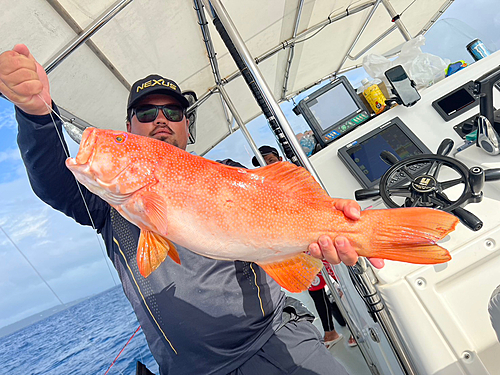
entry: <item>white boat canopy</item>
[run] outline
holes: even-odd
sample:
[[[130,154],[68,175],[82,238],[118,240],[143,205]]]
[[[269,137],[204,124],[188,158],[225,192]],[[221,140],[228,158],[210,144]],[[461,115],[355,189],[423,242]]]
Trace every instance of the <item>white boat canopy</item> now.
[[[125,129],[125,105],[130,85],[138,79],[156,73],[173,79],[185,90],[195,90],[199,100],[196,129],[196,142],[188,147],[200,154],[204,154],[241,125],[262,113],[212,22],[208,1],[169,0],[19,0],[14,2],[3,0],[1,51],[9,50],[17,43],[25,43],[36,58],[49,72],[52,96],[67,118],[76,118],[75,122],[103,128]],[[249,1],[223,0],[222,3],[278,102],[285,100],[324,80],[360,65],[366,53],[386,54],[407,40],[427,31],[454,0],[255,0]],[[229,96],[234,106],[228,110],[221,95]],[[232,121],[236,110],[236,121]]]

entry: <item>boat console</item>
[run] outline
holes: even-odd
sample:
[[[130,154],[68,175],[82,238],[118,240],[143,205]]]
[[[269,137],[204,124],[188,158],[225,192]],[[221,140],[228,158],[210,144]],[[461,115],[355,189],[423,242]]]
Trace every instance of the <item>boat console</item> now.
[[[500,282],[500,183],[499,179],[500,156],[465,139],[474,128],[462,129],[467,120],[477,127],[479,110],[488,112],[483,115],[495,127],[494,107],[500,108],[500,92],[493,86],[499,78],[500,53],[496,52],[430,87],[420,91],[421,99],[413,107],[396,106],[359,125],[311,157],[311,161],[331,197],[357,199],[363,209],[396,207],[415,205],[418,198],[424,206],[443,208],[457,215],[462,223],[439,244],[451,251],[452,260],[444,264],[426,266],[388,261],[382,270],[367,270],[376,288],[380,292],[385,307],[394,321],[417,374],[434,374],[445,375],[468,374],[473,375],[500,374],[500,345],[490,322],[488,304],[491,295]],[[344,266],[335,266],[344,291],[342,299],[357,331],[358,342],[364,346],[366,361],[376,363],[379,372],[385,374],[403,374],[395,360],[387,357],[387,345],[380,327],[373,319],[350,280],[349,270]],[[402,186],[409,186],[404,170],[413,170],[416,178],[420,173],[433,174],[439,169],[440,181],[460,181],[431,196],[424,193],[418,197],[409,193],[400,197],[394,191]]]

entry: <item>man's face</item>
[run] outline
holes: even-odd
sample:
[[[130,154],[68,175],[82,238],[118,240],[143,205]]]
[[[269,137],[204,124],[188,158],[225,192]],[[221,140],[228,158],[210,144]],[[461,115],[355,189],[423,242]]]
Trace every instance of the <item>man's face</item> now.
[[[162,110],[159,110],[157,118],[152,122],[146,123],[142,123],[138,121],[136,116],[134,114],[128,123],[127,121],[127,131],[134,134],[154,138],[165,142],[184,150],[186,149],[189,135],[188,128],[189,122],[185,115],[180,122],[169,121],[164,115]],[[140,101],[135,107],[146,104],[161,105],[167,105],[169,104],[181,107],[180,103],[174,98],[170,96],[158,94],[153,94]]]
[[[273,153],[271,153],[263,156],[264,160],[266,163],[266,165],[269,165],[277,162],[282,161],[282,157],[279,157],[277,156]]]

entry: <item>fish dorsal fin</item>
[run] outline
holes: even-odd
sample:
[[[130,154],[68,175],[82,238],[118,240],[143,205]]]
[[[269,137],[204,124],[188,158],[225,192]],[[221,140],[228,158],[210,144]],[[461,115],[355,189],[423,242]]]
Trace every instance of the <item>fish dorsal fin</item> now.
[[[181,263],[179,255],[174,244],[166,238],[153,232],[146,230],[142,230],[139,239],[137,254],[137,264],[140,272],[143,277],[148,277],[154,270],[158,268],[168,255],[173,261],[179,264]]]
[[[332,200],[326,192],[306,169],[285,161],[275,163],[259,168],[252,170],[251,173],[259,175],[264,183],[275,184],[281,187],[292,195],[308,200],[312,200],[316,202],[319,200],[324,200],[329,204],[331,204]]]
[[[294,257],[280,262],[263,264],[257,263],[261,268],[281,286],[291,292],[297,293],[307,290],[316,276],[323,266],[322,261],[304,253],[300,253]]]

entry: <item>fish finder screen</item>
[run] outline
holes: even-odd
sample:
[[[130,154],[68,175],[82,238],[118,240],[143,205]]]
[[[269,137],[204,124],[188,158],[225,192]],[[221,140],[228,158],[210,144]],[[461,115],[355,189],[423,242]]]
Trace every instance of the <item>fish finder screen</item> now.
[[[408,136],[397,126],[394,124],[389,126],[374,136],[363,141],[349,149],[348,153],[357,166],[372,183],[379,178],[391,167],[380,158],[381,151],[388,151],[395,155],[400,160],[415,155],[422,154],[422,152]]]
[[[357,104],[344,86],[340,84],[315,99],[308,102],[309,109],[314,115],[321,128],[324,130],[328,129],[333,124],[335,124],[353,113],[359,109]]]
[[[473,103],[474,103],[475,99],[466,89],[462,88],[456,92],[451,95],[444,98],[437,103],[448,116]]]

